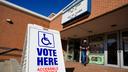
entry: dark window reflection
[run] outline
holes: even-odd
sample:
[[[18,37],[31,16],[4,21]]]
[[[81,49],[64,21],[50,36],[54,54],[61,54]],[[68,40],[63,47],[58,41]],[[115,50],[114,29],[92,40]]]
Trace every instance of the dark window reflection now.
[[[124,66],[128,66],[128,31],[126,31],[122,33],[122,37],[123,47],[123,54]]]
[[[117,65],[117,34],[115,33],[113,34],[109,34],[107,37],[107,48],[108,56],[107,54],[108,58],[108,64],[112,64]]]

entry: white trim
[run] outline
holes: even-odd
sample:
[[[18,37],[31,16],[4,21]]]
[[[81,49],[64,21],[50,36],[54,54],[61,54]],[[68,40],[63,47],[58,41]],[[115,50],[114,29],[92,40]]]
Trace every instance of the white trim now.
[[[15,8],[23,11],[36,16],[46,20],[49,21],[51,21],[51,19],[45,16],[32,11],[27,9],[14,4],[5,0],[0,0],[0,3],[2,3],[11,7],[14,7]]]
[[[68,5],[62,9],[54,17],[50,18],[51,21],[54,20],[56,17],[59,16],[60,14],[62,14],[67,11],[69,8],[71,8],[74,4],[73,4],[74,3],[76,4],[77,0],[74,0],[70,3]],[[71,5],[71,6],[70,5]],[[69,6],[70,6],[70,7]]]
[[[121,50],[121,68],[123,68],[128,69],[128,66],[124,66],[124,61],[123,54],[123,50]]]
[[[121,60],[120,57],[121,59],[120,52],[120,41],[119,43],[120,39],[120,35],[119,37],[120,34],[118,30],[116,33],[117,33],[117,58],[118,56],[117,60],[118,66],[121,67]]]
[[[50,17],[50,21],[54,20],[55,18],[61,14],[62,14],[63,11],[61,11],[63,10],[59,11],[56,15],[51,18]]]
[[[119,66],[117,65],[107,64],[104,66],[114,67],[119,68]]]
[[[72,2],[67,5],[67,6],[62,9],[63,12],[61,13],[65,13],[66,12],[75,5],[81,1],[83,0],[73,0]]]
[[[54,20],[58,16],[64,12],[64,9],[67,10],[66,8],[70,8],[72,5],[74,5],[74,4],[71,4],[77,2],[77,0],[74,0],[56,14],[54,17],[50,18],[27,9],[17,5],[19,5],[14,4],[5,0],[0,0],[0,3],[2,3],[11,7],[14,7],[14,8],[21,10],[30,14],[34,15],[41,18],[47,20],[47,21],[51,21]],[[71,6],[70,6],[71,5]],[[70,6],[70,7],[69,6]]]
[[[117,66],[120,67],[121,67],[121,59],[119,58],[121,58],[120,54],[120,50],[118,50],[117,51]],[[119,49],[119,45],[118,48]],[[118,42],[118,44],[119,44],[119,43]]]
[[[62,14],[68,10],[70,8],[76,4],[80,1],[82,0],[74,0],[65,7],[58,12],[54,17],[50,18],[50,21],[54,20],[55,18],[61,14]]]
[[[76,0],[73,0],[72,2],[67,5],[67,6],[62,9],[63,13],[65,12],[75,4],[72,4],[76,2]]]
[[[107,66],[107,51],[108,50],[104,51],[104,57],[105,55],[104,59],[105,57],[104,61],[104,65]]]
[[[78,52],[80,52],[79,55],[79,63],[81,63],[81,51]]]

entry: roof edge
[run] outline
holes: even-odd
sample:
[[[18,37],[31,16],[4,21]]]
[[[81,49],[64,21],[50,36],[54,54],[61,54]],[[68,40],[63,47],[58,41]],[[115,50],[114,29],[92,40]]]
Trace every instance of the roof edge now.
[[[51,22],[53,20],[61,14],[63,13],[62,9],[61,11],[59,11],[56,15],[51,18],[50,19]]]
[[[45,16],[32,11],[22,7],[12,3],[5,0],[0,0],[0,3],[2,3],[11,7],[14,7],[15,8],[23,11],[33,15],[46,20],[49,21],[51,21],[51,19]]]
[[[70,8],[78,2],[79,2],[81,1],[79,0],[80,1],[74,0],[73,1],[60,10],[56,15],[49,19],[52,21],[53,20],[61,14],[62,14],[68,10]],[[74,2],[75,4],[73,4]]]

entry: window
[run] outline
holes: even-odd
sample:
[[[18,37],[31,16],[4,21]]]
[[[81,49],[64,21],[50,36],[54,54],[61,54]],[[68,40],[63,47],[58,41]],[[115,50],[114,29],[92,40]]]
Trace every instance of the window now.
[[[90,49],[89,48],[90,52],[91,53],[98,53],[96,54],[100,53],[104,53],[104,35],[95,35],[97,36],[93,36],[89,37],[89,41]]]

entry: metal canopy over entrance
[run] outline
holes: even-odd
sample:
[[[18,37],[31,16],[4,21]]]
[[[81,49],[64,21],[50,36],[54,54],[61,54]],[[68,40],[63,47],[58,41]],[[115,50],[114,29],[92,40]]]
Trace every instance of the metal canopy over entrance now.
[[[61,30],[61,35],[62,39],[75,38],[79,38],[88,36],[92,35],[99,34],[112,31],[119,30],[123,29],[128,28],[128,20],[127,22],[128,16],[127,17],[128,13],[128,6],[126,6],[124,7],[119,9],[103,15],[95,18],[82,24],[80,24],[76,26],[66,29],[62,31]]]

